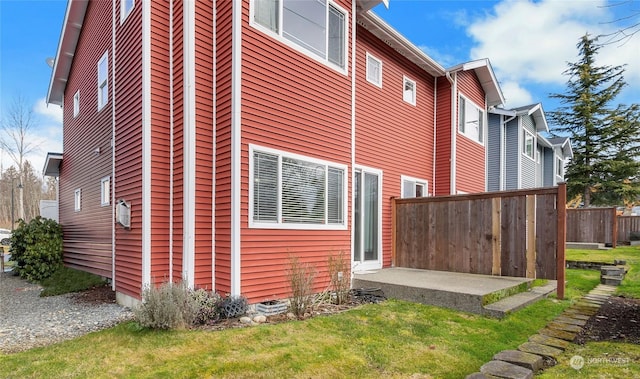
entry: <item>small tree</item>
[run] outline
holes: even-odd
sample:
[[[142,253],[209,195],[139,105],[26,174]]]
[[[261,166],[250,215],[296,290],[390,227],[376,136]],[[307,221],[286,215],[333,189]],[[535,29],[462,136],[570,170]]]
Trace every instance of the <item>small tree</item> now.
[[[290,266],[287,272],[287,278],[289,282],[292,293],[291,302],[291,312],[298,317],[303,317],[307,310],[311,304],[313,292],[313,285],[316,273],[315,269],[308,264],[300,262],[299,258],[294,256],[289,256],[289,262]]]
[[[578,62],[569,64],[564,74],[569,76],[566,94],[552,94],[551,97],[559,99],[562,105],[555,111],[549,113],[554,133],[571,137],[574,156],[568,165],[566,174],[568,198],[572,198],[581,195],[585,206],[621,203],[636,198],[640,193],[640,187],[636,178],[640,165],[637,158],[640,157],[640,110],[637,103],[630,106],[620,105],[611,109],[611,104],[626,85],[623,75],[625,66],[596,66],[595,60],[600,47],[596,39],[585,34],[577,45],[580,57]]]

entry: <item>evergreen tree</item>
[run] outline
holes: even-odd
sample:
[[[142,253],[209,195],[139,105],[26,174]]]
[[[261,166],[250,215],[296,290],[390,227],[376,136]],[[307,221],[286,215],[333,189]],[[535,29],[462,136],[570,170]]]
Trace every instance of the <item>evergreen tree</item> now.
[[[640,109],[639,104],[611,106],[616,97],[626,85],[624,78],[624,66],[596,66],[595,58],[600,47],[596,38],[592,38],[587,34],[581,38],[577,46],[579,53],[579,62],[568,63],[568,68],[563,74],[569,76],[566,93],[560,94],[552,94],[551,97],[559,99],[561,106],[549,114],[554,134],[570,136],[574,155],[566,170],[567,190],[569,198],[581,195],[585,206],[627,203],[636,199],[640,193],[638,178],[640,149]]]

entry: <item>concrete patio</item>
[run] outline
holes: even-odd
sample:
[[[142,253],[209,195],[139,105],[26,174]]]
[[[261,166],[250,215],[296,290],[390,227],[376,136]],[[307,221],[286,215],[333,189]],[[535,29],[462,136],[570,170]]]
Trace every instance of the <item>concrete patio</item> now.
[[[387,298],[393,298],[496,317],[503,317],[506,313],[513,312],[556,291],[556,281],[550,280],[546,285],[530,288],[533,279],[473,274],[404,268],[388,268],[379,270],[355,272],[353,276],[353,288],[380,288]]]

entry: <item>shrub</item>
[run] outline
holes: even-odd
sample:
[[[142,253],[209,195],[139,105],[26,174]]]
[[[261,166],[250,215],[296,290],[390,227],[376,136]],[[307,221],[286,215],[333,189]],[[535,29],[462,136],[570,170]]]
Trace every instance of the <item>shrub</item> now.
[[[178,283],[172,283],[164,282],[159,287],[152,286],[144,290],[142,296],[142,304],[134,309],[134,315],[139,324],[144,327],[154,329],[175,329],[188,327],[193,324],[197,311],[196,302],[185,282],[183,281]]]
[[[212,325],[220,319],[220,311],[221,297],[217,293],[204,290],[205,289],[199,289],[192,292],[191,297],[195,303],[196,313],[195,311],[194,322],[196,324],[205,324]]]
[[[350,287],[350,274],[348,265],[343,252],[338,254],[329,256],[328,261],[328,267],[331,285],[335,293],[335,303],[339,305],[344,304],[348,299]]]
[[[290,304],[291,312],[298,317],[302,317],[310,306],[312,301],[313,288],[313,284],[316,274],[315,269],[308,264],[301,263],[298,257],[290,256],[289,261],[290,266],[287,273],[287,278],[289,282],[292,293],[292,296]]]
[[[14,271],[22,277],[30,281],[39,281],[49,277],[62,266],[62,228],[56,221],[43,218],[39,216],[31,220],[27,225],[23,220],[19,220],[19,227],[13,231],[11,238],[11,255],[10,260],[15,262]]]

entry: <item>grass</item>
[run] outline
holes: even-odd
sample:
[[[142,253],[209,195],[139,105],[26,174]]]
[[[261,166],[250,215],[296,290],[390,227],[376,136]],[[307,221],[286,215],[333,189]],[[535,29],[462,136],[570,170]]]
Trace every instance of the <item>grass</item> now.
[[[502,350],[515,348],[569,306],[576,298],[597,285],[599,279],[586,270],[568,270],[567,275],[570,284],[566,300],[545,299],[498,320],[436,307],[392,300],[376,305],[367,305],[339,314],[285,323],[219,331],[151,331],[139,328],[136,323],[128,323],[52,346],[4,356],[0,368],[0,377],[38,378],[43,377],[138,377],[143,378],[220,377],[224,378],[249,377],[357,377],[368,378],[389,377],[393,378],[414,377],[459,378],[476,371],[496,353]]]
[[[82,291],[91,288],[106,285],[106,281],[100,277],[96,275],[81,271],[66,267],[61,267],[50,277],[41,281],[40,283],[44,288],[40,295],[41,297],[59,295],[67,293]]]

